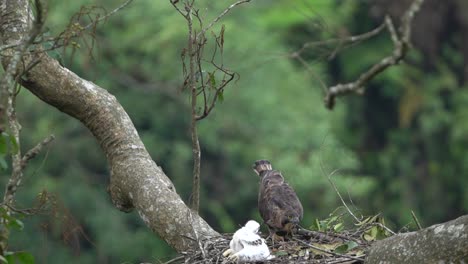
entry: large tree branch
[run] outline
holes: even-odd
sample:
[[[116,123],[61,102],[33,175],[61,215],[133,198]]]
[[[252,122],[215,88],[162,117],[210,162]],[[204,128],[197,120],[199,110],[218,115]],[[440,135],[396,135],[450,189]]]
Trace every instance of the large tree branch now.
[[[365,262],[370,264],[377,263],[465,263],[468,259],[468,215],[466,215],[445,223],[434,225],[419,231],[399,234],[374,243],[369,251]]]
[[[93,134],[99,143],[107,158],[111,173],[109,189],[113,203],[119,209],[127,212],[135,208],[147,226],[161,236],[166,242],[179,251],[184,251],[192,248],[197,245],[195,238],[204,238],[218,235],[215,231],[201,218],[187,207],[177,193],[172,183],[157,164],[152,160],[140,139],[138,134],[128,115],[114,96],[95,84],[81,78],[44,53],[33,52],[25,54],[22,59],[20,67],[24,67],[34,60],[38,60],[38,64],[23,75],[22,85],[42,100],[63,112],[81,121]],[[27,0],[0,0],[1,36],[4,45],[14,43],[28,30],[29,4]],[[7,49],[2,57],[5,61],[11,53]]]

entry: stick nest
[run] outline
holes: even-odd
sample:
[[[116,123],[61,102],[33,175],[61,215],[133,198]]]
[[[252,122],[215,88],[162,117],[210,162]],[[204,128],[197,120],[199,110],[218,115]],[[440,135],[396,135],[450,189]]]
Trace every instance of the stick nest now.
[[[270,239],[267,240],[267,244],[271,252],[275,257],[274,259],[258,263],[363,263],[366,251],[370,246],[372,242],[365,239],[366,230],[363,229],[351,232],[343,232],[337,233],[313,231],[302,229],[297,234],[285,241],[272,243]],[[207,263],[212,263],[225,264],[230,263],[222,256],[223,252],[229,248],[229,244],[233,234],[224,234],[218,237],[203,241],[199,241],[199,248],[193,251],[183,253],[179,256],[165,263],[188,263],[192,264]]]

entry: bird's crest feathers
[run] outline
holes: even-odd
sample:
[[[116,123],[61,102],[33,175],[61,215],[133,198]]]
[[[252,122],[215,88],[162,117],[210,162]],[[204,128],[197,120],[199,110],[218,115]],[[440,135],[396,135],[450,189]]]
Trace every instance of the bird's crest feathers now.
[[[267,160],[256,160],[253,166],[254,171],[255,171],[259,176],[261,172],[265,171],[272,170],[272,166],[270,162]]]

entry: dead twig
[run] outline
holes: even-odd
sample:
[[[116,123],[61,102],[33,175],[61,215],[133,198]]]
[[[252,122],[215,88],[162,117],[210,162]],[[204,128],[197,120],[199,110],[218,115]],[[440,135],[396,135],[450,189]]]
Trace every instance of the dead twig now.
[[[37,156],[42,150],[42,149],[50,143],[55,139],[55,136],[53,135],[49,135],[49,136],[39,143],[25,154],[21,160],[21,167],[24,169],[29,161],[30,160]]]
[[[363,261],[365,260],[361,257],[363,257],[366,255],[362,255],[358,257],[357,257],[346,255],[341,254],[327,250],[315,246],[311,244],[295,238],[292,239],[313,249],[329,254],[335,256],[344,258],[351,259],[364,262]]]
[[[420,223],[413,210],[411,210],[412,217],[415,223],[419,230],[422,230],[422,227]]]
[[[192,144],[193,162],[191,208],[194,212],[198,212],[200,201],[200,174],[201,152],[200,143],[198,137],[197,122],[207,117],[215,107],[216,103],[223,99],[223,93],[228,84],[235,79],[236,73],[225,68],[222,61],[224,42],[224,24],[218,35],[212,31],[215,43],[210,60],[206,60],[204,54],[208,40],[206,33],[228,13],[234,8],[244,3],[250,2],[252,0],[240,0],[232,4],[221,12],[215,19],[205,26],[199,11],[195,5],[195,0],[187,0],[183,1],[173,0],[169,1],[174,7],[186,20],[188,32],[187,47],[183,49],[181,53],[184,81],[182,90],[188,91],[190,95],[191,120],[190,127]]]
[[[331,178],[333,175],[334,174],[340,170],[338,169],[335,170],[327,176],[327,178],[329,182],[332,186],[337,194],[339,196],[340,200],[348,212],[355,220],[355,221],[359,222],[359,220],[350,209],[347,205],[340,193],[337,187],[334,182],[333,182]]]
[[[324,100],[325,104],[328,109],[333,109],[335,103],[336,97],[351,93],[363,94],[366,85],[369,81],[389,67],[397,64],[403,60],[407,53],[410,47],[411,26],[414,16],[419,10],[424,1],[425,0],[414,0],[413,2],[401,19],[401,27],[398,33],[395,29],[389,16],[386,16],[385,23],[390,33],[394,46],[392,54],[384,58],[379,62],[370,67],[370,69],[360,75],[356,81],[344,84],[338,84],[329,88]]]
[[[333,44],[338,43],[337,48],[347,45],[355,44],[360,42],[371,38],[379,34],[386,26],[385,22],[374,29],[365,33],[348,37],[342,38],[337,38],[329,39],[321,41],[313,41],[304,43],[301,48],[289,55],[293,58],[299,57],[306,50],[314,47],[330,45]],[[333,55],[337,53],[336,49]]]
[[[118,12],[122,9],[129,5],[133,0],[127,0],[119,6],[114,9],[103,16],[95,20],[94,23],[90,23],[86,26],[82,28],[85,30],[91,28],[95,24],[99,23],[101,21],[106,20],[111,16]]]
[[[199,33],[197,37],[199,37],[205,34],[207,30],[208,30],[212,27],[224,16],[234,8],[239,5],[250,2],[252,0],[240,0],[232,4],[222,12],[210,23],[209,23],[207,27],[203,28],[201,32]]]

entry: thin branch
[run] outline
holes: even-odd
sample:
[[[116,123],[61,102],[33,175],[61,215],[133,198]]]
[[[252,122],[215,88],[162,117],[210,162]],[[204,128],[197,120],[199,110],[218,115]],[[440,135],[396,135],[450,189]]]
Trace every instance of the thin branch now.
[[[187,48],[183,50],[181,54],[183,65],[184,83],[183,87],[190,91],[191,121],[190,125],[193,157],[193,165],[191,207],[193,211],[198,212],[200,195],[200,175],[201,151],[197,128],[197,122],[207,117],[214,108],[217,102],[227,85],[234,79],[236,75],[223,67],[221,59],[221,66],[215,63],[215,58],[219,48],[221,51],[221,58],[224,41],[224,25],[221,29],[219,36],[214,33],[216,44],[210,62],[204,60],[204,49],[207,43],[206,32],[232,9],[237,6],[252,0],[240,0],[231,5],[222,12],[210,23],[205,27],[198,9],[195,8],[195,1],[191,0],[183,1],[183,9],[177,5],[181,1],[175,0],[169,0],[174,7],[186,20],[188,31],[188,41]],[[206,71],[203,66],[206,61],[215,68],[213,72],[209,72],[209,77],[205,78]],[[224,74],[220,84],[216,84],[216,73],[220,73]],[[201,97],[200,102],[197,96]]]
[[[337,187],[334,182],[333,182],[331,178],[335,173],[339,171],[339,169],[337,169],[335,170],[327,176],[327,178],[330,183],[339,197],[342,203],[350,215],[358,222],[359,222],[359,220],[350,209],[347,205],[340,193]]]
[[[362,255],[358,257],[348,256],[350,255],[345,255],[337,253],[327,250],[321,248],[305,242],[301,240],[296,238],[291,238],[294,240],[302,244],[319,251],[336,256],[344,258],[351,259],[363,262],[365,260],[361,257],[363,257],[366,255]]]
[[[239,0],[231,5],[218,15],[212,22],[208,24],[209,25],[201,30],[201,32],[196,36],[198,37],[205,34],[206,32],[207,31],[212,27],[224,16],[229,12],[235,7],[242,4],[250,2],[252,0]]]
[[[55,136],[53,135],[49,135],[49,136],[39,143],[34,147],[27,152],[22,158],[21,161],[21,165],[22,169],[24,169],[29,161],[30,160],[34,158],[41,152],[43,148],[53,141],[55,138]]]
[[[179,262],[179,261],[184,259],[186,257],[182,255],[183,256],[179,256],[172,259],[166,262],[162,263],[163,264],[169,264],[177,262]]]
[[[388,232],[393,235],[397,234],[389,228],[383,224],[378,222],[374,222],[376,223],[371,223],[371,225],[376,226],[378,226],[382,228]]]
[[[110,17],[129,5],[134,0],[127,0],[111,11],[102,15],[98,14],[94,17],[90,16],[90,12],[95,9],[102,9],[105,13],[105,9],[101,7],[94,6],[90,8],[85,6],[83,6],[79,12],[73,15],[66,29],[57,36],[53,37],[46,38],[42,38],[38,41],[34,42],[34,44],[51,43],[49,47],[40,51],[42,53],[46,51],[51,51],[69,45],[71,40],[77,37],[83,37],[82,33],[92,28],[93,32],[87,33],[94,39],[95,37],[94,33],[96,29],[99,22],[106,20]],[[91,22],[84,26],[79,23],[80,16],[86,16]],[[72,42],[72,46],[77,44]],[[91,50],[92,48],[87,47]]]
[[[177,3],[180,1],[176,0],[170,0],[170,2],[173,6],[183,17],[187,19],[187,17],[188,13],[184,13],[177,5]]]
[[[12,43],[0,46],[0,52],[7,49],[14,48],[21,45],[22,43],[22,41],[19,41],[15,43]]]
[[[413,210],[411,210],[411,212],[413,219],[415,222],[419,230],[422,230],[422,227],[420,223]]]
[[[20,134],[21,126],[17,119],[15,106],[17,93],[15,87],[17,76],[21,76],[23,72],[18,72],[18,68],[22,57],[29,47],[40,33],[44,24],[45,10],[43,7],[41,0],[35,0],[36,17],[28,34],[24,35],[14,50],[10,60],[0,81],[0,90],[8,95],[6,109],[9,131],[10,135],[15,142],[11,142],[14,146],[11,151],[12,163],[12,171],[5,190],[2,207],[6,209],[6,214],[11,215],[10,205],[11,207],[14,201],[14,197],[23,177],[23,170],[20,143]],[[8,228],[1,228],[0,233],[0,255],[4,255],[6,249],[8,244],[9,232]],[[1,224],[5,224],[8,220],[1,218]]]
[[[344,38],[337,38],[329,39],[321,41],[317,41],[307,42],[303,44],[301,48],[291,54],[291,58],[296,58],[306,50],[312,47],[330,45],[330,44],[339,43],[338,47],[345,45],[348,45],[357,43],[371,38],[379,34],[386,26],[385,22],[374,29],[365,33]]]
[[[197,42],[197,39],[195,31],[193,27],[193,7],[194,2],[186,3],[185,8],[188,12],[186,17],[188,29],[188,39],[187,50],[189,57],[188,86],[191,92],[191,125],[190,125],[192,145],[193,159],[194,164],[193,167],[193,173],[192,196],[191,209],[198,213],[199,208],[200,190],[200,178],[201,150],[198,135],[196,120],[197,112],[197,91],[195,75],[196,77],[196,56],[194,46]]]
[[[108,13],[102,17],[98,18],[97,20],[92,23],[89,24],[83,28],[85,30],[90,28],[98,23],[103,20],[106,20],[111,16],[118,12],[122,9],[129,5],[133,0],[127,0],[119,6]]]
[[[342,203],[350,215],[354,218],[356,222],[360,222],[360,221],[354,214],[347,205],[340,193],[337,187],[331,178],[333,175],[339,171],[339,169],[335,169],[335,170],[328,174],[327,177],[327,178],[329,182],[332,186],[339,197]],[[325,174],[324,164],[323,163],[322,157],[320,154],[320,168],[323,174]]]
[[[425,0],[414,0],[413,2],[401,19],[401,27],[400,32],[401,36],[400,37],[394,29],[389,17],[386,17],[386,24],[394,43],[394,49],[391,55],[384,58],[379,62],[375,64],[368,70],[359,76],[359,77],[356,81],[344,84],[340,84],[330,87],[328,90],[324,100],[325,104],[328,109],[333,109],[336,97],[351,93],[363,94],[365,88],[364,86],[377,75],[389,67],[398,64],[405,57],[410,46],[410,37],[412,21],[415,15]]]
[[[36,38],[39,35],[44,24],[44,15],[45,11],[40,0],[35,0],[36,14],[36,18],[30,31],[25,37],[22,44],[20,44],[14,52],[12,57],[6,69],[3,77],[0,81],[0,88],[8,93],[7,105],[7,109],[6,109],[10,133],[10,134],[15,141],[16,149],[12,153],[12,174],[7,184],[4,196],[4,203],[7,205],[11,205],[17,188],[22,180],[23,172],[20,144],[20,137],[19,135],[21,127],[17,120],[15,107],[16,93],[14,85],[15,76],[17,73],[20,60],[23,55]]]

